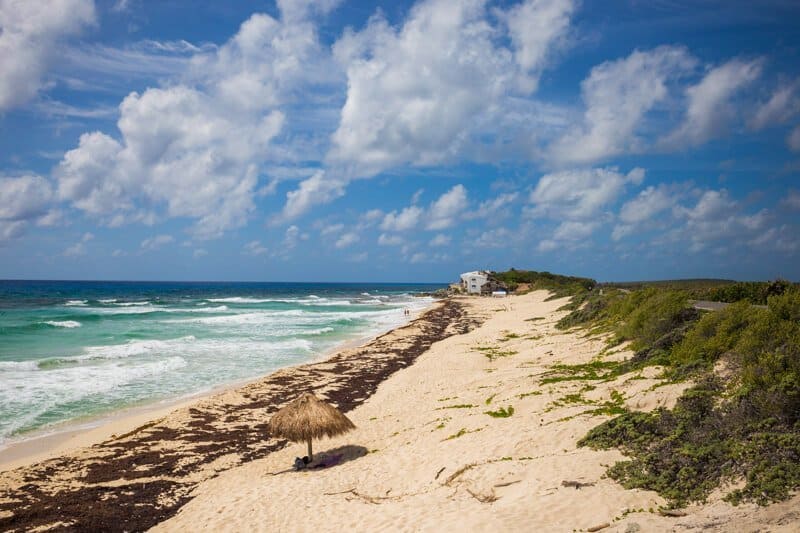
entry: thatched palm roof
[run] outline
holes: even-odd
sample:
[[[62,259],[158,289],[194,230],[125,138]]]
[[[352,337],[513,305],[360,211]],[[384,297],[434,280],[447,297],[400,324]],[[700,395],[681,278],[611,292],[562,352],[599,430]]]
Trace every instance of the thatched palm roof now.
[[[355,425],[343,414],[339,410],[310,393],[307,393],[284,407],[273,416],[269,423],[270,432],[275,436],[280,436],[296,442],[306,441],[320,438],[324,436],[331,437],[355,429]]]

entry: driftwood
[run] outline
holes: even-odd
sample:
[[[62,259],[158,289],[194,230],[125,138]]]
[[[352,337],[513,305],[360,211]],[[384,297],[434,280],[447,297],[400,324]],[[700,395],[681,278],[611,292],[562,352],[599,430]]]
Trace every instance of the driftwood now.
[[[442,467],[437,473],[435,477],[435,479],[438,479],[441,474],[446,468],[447,467]]]
[[[606,522],[586,529],[587,532],[595,532],[610,527],[610,523]]]
[[[571,480],[563,480],[561,485],[565,487],[574,487],[576,490],[585,487],[594,486],[596,482],[583,482]]]

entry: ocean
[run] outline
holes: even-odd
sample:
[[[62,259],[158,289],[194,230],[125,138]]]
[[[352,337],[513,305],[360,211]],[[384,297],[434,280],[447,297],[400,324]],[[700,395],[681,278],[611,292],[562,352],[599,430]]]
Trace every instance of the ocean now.
[[[413,295],[434,290],[442,285],[289,283],[192,283],[37,281],[0,281],[0,443],[66,423],[95,419],[122,409],[167,401],[202,393],[223,385],[261,376],[279,368],[311,361],[339,345],[387,330],[408,320],[403,309],[416,311],[430,304],[431,298]]]

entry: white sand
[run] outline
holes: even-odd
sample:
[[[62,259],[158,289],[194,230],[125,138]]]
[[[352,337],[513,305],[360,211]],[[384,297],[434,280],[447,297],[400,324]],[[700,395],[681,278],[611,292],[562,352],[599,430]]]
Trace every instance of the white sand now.
[[[503,299],[468,299],[475,312],[490,317],[480,329],[438,342],[413,365],[392,375],[365,404],[348,414],[359,429],[340,437],[315,443],[315,454],[344,454],[341,463],[328,469],[270,475],[290,467],[295,456],[305,455],[305,445],[293,445],[266,458],[234,468],[197,486],[192,499],[176,516],[154,528],[160,531],[459,531],[575,531],[610,523],[604,531],[661,531],[703,529],[714,531],[800,531],[799,498],[763,509],[751,504],[732,507],[716,497],[707,505],[690,507],[684,517],[663,517],[651,511],[666,503],[653,492],[626,489],[604,477],[606,467],[623,457],[616,451],[599,452],[575,446],[588,430],[609,417],[580,414],[598,406],[565,402],[565,395],[579,392],[586,382],[567,381],[541,386],[538,382],[553,364],[588,362],[604,348],[603,340],[583,338],[584,332],[564,333],[553,329],[565,300],[546,302],[544,292]],[[684,386],[666,386],[651,390],[656,372],[650,369],[634,381],[628,375],[611,383],[591,382],[597,388],[584,392],[584,398],[600,403],[611,400],[611,391],[624,393],[626,406],[640,410],[673,405]],[[517,351],[491,361],[475,347],[495,346],[502,351]],[[495,419],[484,412],[513,405],[514,415]],[[594,484],[579,489],[562,486],[563,480]],[[608,360],[631,355],[623,352],[608,355]],[[536,316],[545,320],[525,321]]]

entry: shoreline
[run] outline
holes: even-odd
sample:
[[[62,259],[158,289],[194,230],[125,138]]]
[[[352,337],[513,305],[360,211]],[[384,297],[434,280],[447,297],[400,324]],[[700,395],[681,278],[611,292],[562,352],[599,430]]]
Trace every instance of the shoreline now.
[[[97,416],[70,420],[46,428],[42,428],[0,444],[0,474],[12,470],[67,454],[77,449],[94,445],[110,439],[117,435],[126,433],[155,419],[162,418],[177,410],[187,408],[198,402],[259,382],[280,371],[310,364],[323,363],[341,352],[365,347],[381,336],[406,326],[437,304],[437,300],[433,300],[426,307],[412,311],[402,322],[366,335],[347,340],[333,346],[305,362],[277,368],[265,374],[250,378],[246,378],[215,386],[210,389],[127,407]]]
[[[306,391],[312,391],[347,412],[364,403],[390,375],[410,365],[435,342],[475,327],[477,319],[469,313],[463,303],[442,299],[415,319],[378,336],[365,346],[339,351],[323,361],[281,369],[248,385],[201,399],[112,439],[40,462],[0,473],[0,530],[20,527],[26,529],[68,523],[79,529],[110,529],[145,530],[170,517],[191,498],[191,493],[198,484],[236,466],[257,460],[285,447],[286,441],[269,438],[267,422],[271,414]]]

